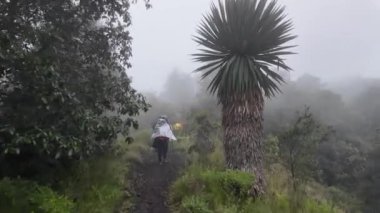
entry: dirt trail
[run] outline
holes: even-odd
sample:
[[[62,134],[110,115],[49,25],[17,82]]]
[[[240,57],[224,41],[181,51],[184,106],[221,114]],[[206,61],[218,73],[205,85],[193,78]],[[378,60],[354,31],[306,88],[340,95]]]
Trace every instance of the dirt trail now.
[[[169,213],[169,208],[167,204],[168,194],[169,187],[177,177],[180,171],[184,166],[185,161],[180,152],[169,149],[168,158],[168,163],[161,165],[158,164],[157,156],[155,152],[151,151],[145,154],[144,161],[140,164],[136,164],[132,169],[131,182],[135,199],[134,202],[135,205],[128,211],[134,213]]]

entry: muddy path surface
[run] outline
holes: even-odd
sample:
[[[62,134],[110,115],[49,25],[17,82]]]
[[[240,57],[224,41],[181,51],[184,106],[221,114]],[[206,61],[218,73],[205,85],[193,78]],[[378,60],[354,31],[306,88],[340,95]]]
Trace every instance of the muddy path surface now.
[[[169,187],[176,179],[185,165],[185,160],[182,153],[175,150],[169,149],[168,156],[168,163],[161,165],[159,165],[156,152],[152,150],[144,154],[143,160],[141,163],[137,163],[132,167],[129,186],[131,189],[134,198],[133,205],[128,212],[137,213],[169,213],[169,207],[167,202],[169,193]]]

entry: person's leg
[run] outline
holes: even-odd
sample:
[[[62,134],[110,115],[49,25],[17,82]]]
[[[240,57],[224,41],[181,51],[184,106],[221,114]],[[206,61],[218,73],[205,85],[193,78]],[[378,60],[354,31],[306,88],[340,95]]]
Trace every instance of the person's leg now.
[[[156,138],[155,140],[157,153],[158,155],[158,159],[159,163],[161,162],[162,158],[162,143],[159,138]]]
[[[162,141],[163,153],[163,159],[166,163],[167,162],[166,158],[167,160],[168,145],[169,139],[166,139]]]

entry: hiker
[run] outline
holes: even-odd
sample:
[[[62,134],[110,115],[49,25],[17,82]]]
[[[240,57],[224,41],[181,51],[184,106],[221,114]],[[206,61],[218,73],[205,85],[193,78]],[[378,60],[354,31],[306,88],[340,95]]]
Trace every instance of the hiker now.
[[[156,150],[158,154],[159,165],[167,162],[167,158],[166,160],[168,148],[168,144],[170,140],[176,140],[176,138],[173,133],[170,125],[166,116],[160,116],[160,117],[155,124],[153,130],[152,138],[153,140],[153,146]]]
[[[152,129],[154,130],[156,126],[158,121],[160,120],[158,119],[164,119],[169,125],[172,130],[171,124],[168,119],[168,116],[164,115],[161,115],[156,121],[156,122],[152,124]]]

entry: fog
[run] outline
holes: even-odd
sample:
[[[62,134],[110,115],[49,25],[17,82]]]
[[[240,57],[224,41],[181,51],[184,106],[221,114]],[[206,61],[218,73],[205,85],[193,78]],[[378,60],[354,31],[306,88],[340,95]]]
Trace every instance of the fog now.
[[[315,179],[327,186],[342,189],[362,202],[362,210],[366,213],[378,208],[378,201],[379,173],[378,159],[380,159],[378,142],[380,137],[380,72],[376,63],[380,58],[380,24],[380,0],[313,0],[280,0],[287,8],[287,12],[294,22],[294,32],[298,37],[295,41],[297,54],[287,58],[289,64],[294,70],[286,76],[287,82],[281,86],[282,93],[271,99],[266,99],[264,114],[264,136],[278,135],[290,128],[296,117],[296,112],[305,110],[308,106],[316,120],[333,131],[329,138],[320,144],[316,158],[318,166]],[[161,114],[167,114],[172,122],[182,122],[186,128],[186,122],[190,122],[198,113],[203,112],[214,122],[220,125],[221,113],[216,98],[206,92],[208,81],[200,81],[198,76],[192,72],[198,65],[191,60],[191,54],[196,52],[197,47],[191,39],[203,14],[209,10],[210,0],[196,0],[188,1],[168,0],[166,1],[153,1],[153,10],[145,10],[144,5],[139,4],[132,7],[133,24],[131,28],[132,36],[134,37],[132,67],[129,71],[135,87],[146,94],[153,107],[145,114],[139,117],[141,127],[148,127]],[[349,208],[353,209],[356,204],[353,198]]]
[[[279,124],[284,125],[293,118],[295,112],[309,105],[313,114],[325,124],[333,126],[336,130],[345,132],[346,136],[360,133],[364,137],[373,137],[374,133],[380,126],[378,114],[380,95],[380,75],[379,68],[375,65],[376,59],[380,59],[380,42],[376,42],[380,35],[380,29],[377,25],[380,21],[380,1],[372,0],[357,1],[349,0],[331,0],[310,1],[280,0],[287,8],[287,12],[294,22],[294,32],[299,37],[293,42],[298,45],[295,50],[298,54],[286,58],[293,69],[287,81],[281,88],[283,92],[270,100],[266,99],[265,118],[266,132],[274,132],[282,128]],[[191,55],[197,48],[192,38],[202,17],[209,9],[211,1],[200,0],[188,1],[178,1],[170,0],[157,2],[152,0],[153,8],[147,11],[144,4],[139,3],[132,6],[131,11],[133,22],[131,27],[134,55],[132,61],[133,67],[129,70],[129,74],[133,79],[134,86],[139,90],[144,92],[153,106],[151,110],[140,118],[143,126],[149,124],[158,114],[168,114],[174,121],[184,121],[190,112],[199,109],[208,110],[217,120],[220,115],[215,97],[210,96],[206,91],[207,81],[200,81],[199,76],[191,72],[200,64],[192,62]]]
[[[345,132],[354,132],[356,135],[358,128],[364,134],[373,134],[376,130],[380,128],[380,78],[361,78],[351,79],[347,78],[344,83],[338,84],[333,82],[325,83],[318,77],[309,74],[305,74],[294,80],[289,80],[280,86],[282,92],[271,98],[266,98],[266,104],[264,116],[265,127],[267,132],[275,132],[286,127],[287,123],[291,121],[297,111],[301,111],[306,107],[310,107],[313,114],[322,122],[327,125],[332,126],[337,130],[341,130]],[[179,70],[172,70],[164,81],[162,92],[145,92],[145,94],[152,105],[152,107],[143,117],[142,125],[149,126],[154,119],[161,114],[169,115],[174,122],[184,122],[192,111],[206,111],[213,117],[218,120],[220,119],[220,111],[216,97],[207,92],[208,79],[200,81],[197,76],[193,76]]]
[[[316,1],[280,0],[287,8],[287,12],[294,22],[294,32],[299,37],[294,41],[298,46],[295,50],[298,54],[287,58],[290,65],[294,70],[291,74],[291,78],[295,79],[306,73],[319,77],[324,82],[334,82],[341,83],[342,79],[362,77],[380,77],[379,67],[374,64],[380,57],[380,44],[377,40],[380,36],[380,1],[376,0],[320,0]],[[133,84],[137,89],[145,91],[162,91],[166,78],[174,68],[186,73],[190,73],[196,68],[197,64],[192,62],[190,54],[194,53],[197,47],[191,38],[204,13],[208,12],[211,1],[205,0],[180,1],[176,0],[157,1],[152,0],[153,8],[147,11],[142,2],[132,6],[131,10],[132,20],[131,32],[133,37],[132,46],[133,50],[132,67],[129,71],[129,75],[133,77]]]
[[[319,145],[317,157],[318,165],[317,174],[314,178],[327,186],[342,189],[354,196],[363,203],[363,212],[373,212],[372,210],[378,208],[378,192],[379,183],[374,178],[379,174],[378,161],[380,155],[378,155],[380,134],[380,78],[357,78],[353,79],[345,78],[344,84],[322,82],[320,78],[309,74],[305,74],[294,80],[289,80],[281,86],[282,92],[275,97],[266,100],[264,112],[264,129],[265,137],[269,138],[273,135],[278,135],[290,128],[297,116],[297,112],[303,112],[308,106],[313,116],[318,122],[332,130],[332,134]],[[139,117],[139,122],[142,128],[150,128],[155,119],[162,114],[166,114],[172,123],[178,122],[182,123],[185,129],[191,127],[192,120],[198,115],[204,113],[214,124],[221,124],[221,111],[216,98],[206,92],[208,80],[200,82],[197,78],[179,70],[169,72],[169,77],[164,81],[163,93],[145,93],[152,106],[149,111]],[[355,206],[359,206],[355,200],[348,208],[355,212]],[[176,84],[169,84],[174,80]]]
[[[217,27],[202,35],[206,40],[218,34],[214,53],[223,50],[219,55],[199,54],[198,61],[212,61],[201,70],[226,66],[228,72],[221,70],[216,81],[209,79],[215,72],[203,80],[192,71],[201,65],[194,62],[191,55],[198,52],[196,44],[192,39],[204,14],[209,11],[212,0],[192,0],[50,1],[19,1],[1,0],[0,8],[0,212],[86,212],[90,209],[96,209],[100,212],[119,212],[131,209],[141,212],[147,210],[189,212],[248,212],[256,209],[262,212],[354,212],[373,213],[380,209],[380,74],[377,63],[380,58],[380,0],[277,0],[287,7],[286,14],[293,20],[296,39],[291,41],[297,54],[287,57],[284,63],[294,69],[290,74],[279,68],[288,69],[277,56],[289,54],[280,45],[294,37],[286,35],[289,26],[277,23],[283,16],[271,9],[261,12],[263,3],[249,20],[237,16],[245,13],[246,4],[229,5],[228,26]],[[281,77],[286,81],[278,87],[283,91],[270,98],[265,97],[264,110],[260,111],[263,103],[257,91],[246,93],[250,89],[264,88],[262,95],[277,89],[272,83]],[[156,125],[159,115],[167,115],[172,130],[178,140],[172,141],[161,130],[161,125]],[[226,93],[218,97],[225,104],[223,114],[217,97],[206,91],[211,82]],[[228,64],[215,65],[215,58],[227,55]],[[248,30],[240,27],[239,22],[254,23],[256,27]],[[249,40],[244,36],[251,31],[260,34]],[[209,25],[221,23],[216,16]],[[244,54],[256,55],[249,62]],[[231,69],[229,62],[237,64],[235,71]],[[201,38],[199,44],[211,46]],[[224,27],[232,28],[234,33],[230,34]],[[252,82],[241,80],[248,76]],[[127,27],[130,18],[133,24]],[[155,152],[159,155],[158,163]]]

